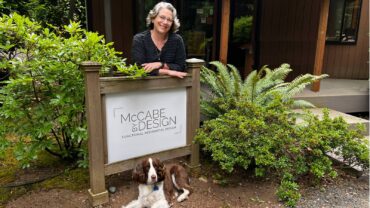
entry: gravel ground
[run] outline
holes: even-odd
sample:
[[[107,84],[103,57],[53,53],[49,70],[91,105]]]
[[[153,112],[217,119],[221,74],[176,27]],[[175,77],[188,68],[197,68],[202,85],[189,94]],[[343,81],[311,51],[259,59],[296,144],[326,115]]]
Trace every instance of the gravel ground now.
[[[236,173],[232,177],[227,179],[227,186],[221,185],[212,176],[216,173],[215,169],[203,167],[201,177],[192,178],[191,184],[195,192],[187,200],[181,203],[175,203],[172,208],[275,208],[284,207],[283,203],[279,202],[275,194],[276,189],[278,185],[278,181],[272,178],[262,180],[254,177],[252,173],[243,171]],[[319,185],[313,186],[310,179],[303,179],[300,182],[302,198],[297,205],[297,208],[369,208],[369,176],[368,171],[360,177],[356,177],[353,171],[348,171],[338,170],[338,177],[332,180],[328,180]],[[60,189],[45,190],[41,189],[32,191],[18,198],[11,201],[4,206],[8,208],[89,208],[88,195],[86,190],[75,191]],[[127,172],[106,178],[109,185],[116,186],[117,190],[114,194],[110,194],[110,202],[99,208],[119,208],[137,197],[137,185],[131,181],[131,172]],[[4,207],[0,203],[0,208]]]
[[[271,181],[246,181],[241,185],[226,187],[221,187],[214,184],[210,181],[207,182],[195,180],[193,184],[195,191],[188,200],[180,204],[175,204],[172,208],[256,208],[275,208],[284,207],[284,204],[278,202],[275,196],[276,184]],[[306,186],[302,191],[302,197],[300,201],[297,205],[297,208],[369,208],[369,174],[358,178],[347,174],[340,174],[337,179],[327,182],[320,186],[312,187]],[[47,208],[51,207],[60,208],[89,208],[88,198],[86,191],[74,191],[53,189],[55,190],[48,190],[34,191],[23,196],[11,202],[4,207],[8,208]],[[99,208],[119,208],[136,197],[137,187],[127,180],[119,189],[116,194],[110,195],[110,203]]]
[[[326,183],[320,187],[309,187],[305,189],[301,199],[297,206],[297,207],[302,208],[369,208],[369,175],[368,173],[358,178],[351,175],[343,175],[331,182]]]

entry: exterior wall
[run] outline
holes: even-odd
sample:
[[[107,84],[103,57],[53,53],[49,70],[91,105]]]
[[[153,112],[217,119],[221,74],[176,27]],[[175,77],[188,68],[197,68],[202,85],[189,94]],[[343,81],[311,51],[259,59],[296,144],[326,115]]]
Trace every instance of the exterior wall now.
[[[130,59],[130,51],[127,50],[131,48],[133,33],[133,26],[134,22],[133,17],[134,17],[133,10],[133,0],[127,0],[124,1],[120,0],[113,0],[107,1],[101,0],[87,0],[88,12],[88,29],[91,31],[97,32],[102,35],[104,35],[107,42],[113,41],[115,49],[123,52],[122,56],[126,58]],[[110,4],[107,4],[108,1]]]
[[[259,66],[268,65],[272,68],[276,67],[283,63],[289,63],[294,71],[289,74],[288,79],[292,79],[300,74],[309,73],[313,73],[316,46],[320,13],[321,0],[278,0],[262,0],[260,15],[260,22],[258,23],[260,27],[258,44],[260,48],[259,55]]]
[[[309,73],[313,73],[316,46],[320,13],[321,0],[258,0],[259,11],[257,25],[256,41],[255,66],[257,68],[264,65],[268,65],[272,68],[276,67],[283,63],[289,63],[294,71],[289,75],[288,79],[292,79],[300,74]],[[369,79],[369,0],[362,0],[360,27],[358,33],[358,39],[356,45],[326,45],[322,73],[327,73],[332,78],[365,79]],[[107,41],[113,41],[116,49],[123,52],[123,57],[130,57],[131,42],[135,23],[133,10],[134,6],[134,1],[130,0],[125,1],[115,0],[110,0],[110,9],[103,8],[107,6],[104,0],[87,0],[88,6],[88,20],[89,30],[98,32],[106,36]],[[108,10],[110,13],[106,14]]]
[[[88,27],[89,31],[99,32],[100,34],[104,34],[104,1],[102,0],[88,0],[86,1],[87,5]]]
[[[112,40],[114,43],[115,49],[122,52],[122,56],[126,58],[130,61],[131,55],[131,49],[133,34],[133,16],[136,14],[133,14],[133,4],[132,0],[128,0],[124,1],[120,0],[111,0],[112,26]]]
[[[322,72],[330,75],[331,78],[361,79],[369,79],[369,21],[369,0],[362,0],[362,4],[357,43],[354,45],[326,45],[325,50],[323,70]]]

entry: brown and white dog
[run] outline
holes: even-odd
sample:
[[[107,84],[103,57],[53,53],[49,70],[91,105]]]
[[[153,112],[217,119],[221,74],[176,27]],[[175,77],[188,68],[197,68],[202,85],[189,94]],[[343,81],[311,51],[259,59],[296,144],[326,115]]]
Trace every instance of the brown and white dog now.
[[[169,208],[172,198],[177,197],[177,201],[180,202],[187,199],[192,190],[189,184],[189,178],[185,168],[180,165],[176,164],[164,165],[159,159],[155,158],[147,158],[137,165],[133,172],[133,180],[139,183],[138,190],[139,188],[139,194],[138,199],[131,202],[127,205],[121,208],[141,208],[145,207],[158,208]],[[179,192],[181,194],[178,196]]]

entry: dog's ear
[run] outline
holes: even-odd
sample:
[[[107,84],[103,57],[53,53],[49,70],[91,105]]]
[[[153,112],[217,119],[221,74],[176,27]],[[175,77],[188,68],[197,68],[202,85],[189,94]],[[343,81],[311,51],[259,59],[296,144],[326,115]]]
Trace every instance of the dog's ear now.
[[[132,179],[135,181],[139,183],[144,183],[146,182],[145,175],[144,170],[143,172],[143,167],[141,163],[137,164],[137,165],[133,171],[132,175]]]
[[[165,177],[165,167],[163,162],[162,162],[157,158],[155,158],[154,161],[156,167],[158,179],[158,181],[163,181]]]

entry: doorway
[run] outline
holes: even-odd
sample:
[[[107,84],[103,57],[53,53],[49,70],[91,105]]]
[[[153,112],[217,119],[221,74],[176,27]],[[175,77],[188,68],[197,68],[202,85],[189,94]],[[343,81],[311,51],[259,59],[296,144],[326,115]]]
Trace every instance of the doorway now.
[[[227,62],[237,67],[242,77],[246,77],[254,68],[255,46],[255,27],[257,8],[257,4],[256,0],[235,0],[230,2],[230,15],[229,36],[228,53],[228,57]]]

